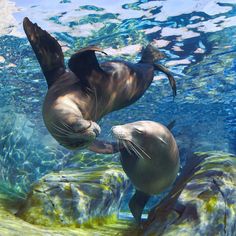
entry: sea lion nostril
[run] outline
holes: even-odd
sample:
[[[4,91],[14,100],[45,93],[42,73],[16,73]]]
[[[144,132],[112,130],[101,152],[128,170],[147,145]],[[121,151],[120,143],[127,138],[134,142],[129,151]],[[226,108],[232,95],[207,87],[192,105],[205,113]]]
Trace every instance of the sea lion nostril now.
[[[95,129],[93,130],[97,137],[100,133],[100,129],[99,131],[97,128],[93,128]]]
[[[101,129],[99,125],[97,123],[93,122],[92,123],[93,131],[96,135],[97,136],[101,133]]]

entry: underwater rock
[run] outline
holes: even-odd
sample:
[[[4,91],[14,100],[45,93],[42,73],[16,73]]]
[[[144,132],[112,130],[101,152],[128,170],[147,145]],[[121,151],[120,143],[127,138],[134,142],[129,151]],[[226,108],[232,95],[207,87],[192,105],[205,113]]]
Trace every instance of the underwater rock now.
[[[47,227],[39,225],[34,225],[27,222],[15,216],[11,209],[17,208],[19,204],[19,201],[11,198],[7,195],[2,195],[0,192],[0,236],[17,236],[21,235],[34,236],[78,236],[83,236],[94,235],[98,236],[113,235],[122,236],[124,231],[126,232],[131,227],[130,222],[123,220],[119,220],[112,222],[110,221],[105,224],[93,224],[92,227],[75,228],[73,227],[57,227],[57,225],[50,225],[50,227]]]
[[[123,236],[152,235],[179,236],[200,235],[219,235],[234,236],[236,231],[236,182],[236,157],[229,154],[217,152],[212,153],[197,153],[188,161],[170,193],[163,199],[159,205],[152,209],[147,220],[142,230],[138,229],[129,220],[117,220],[99,221],[99,217],[103,215],[106,207],[102,208],[102,204],[112,206],[110,213],[116,213],[119,208],[119,200],[112,199],[119,191],[123,194],[125,187],[129,185],[126,177],[120,167],[112,165],[105,167],[78,169],[49,174],[44,177],[36,184],[28,197],[27,203],[17,212],[20,217],[32,223],[32,225],[15,216],[10,209],[12,206],[4,205],[0,194],[0,235],[18,235],[27,233],[27,235],[59,235],[63,236],[86,235],[118,235]],[[69,206],[70,197],[72,192],[69,191],[71,185],[79,187],[81,186],[88,186],[86,194],[81,197],[83,199],[89,199],[94,204],[84,206],[91,210],[90,214],[97,213],[88,220],[89,224],[84,224],[78,229],[79,224],[72,211],[72,206],[76,205],[76,201]],[[99,189],[104,189],[103,195],[96,199],[96,194],[92,197],[96,184]],[[112,196],[111,203],[104,203],[107,195]],[[107,193],[105,186],[111,186],[111,191],[116,190],[112,193]],[[100,205],[96,209],[92,209],[92,205]],[[87,211],[81,210],[81,217],[84,212],[88,215]],[[85,192],[85,187],[77,193]],[[14,207],[18,208],[19,204],[16,202]],[[57,227],[63,225],[67,227]],[[60,222],[61,218],[64,222]]]
[[[98,223],[101,224],[108,219],[115,219],[119,211],[121,200],[124,193],[130,183],[120,166],[107,165],[106,166],[82,168],[80,169],[66,170],[55,173],[51,173],[45,176],[36,183],[29,194],[26,202],[17,213],[18,216],[28,222],[34,224],[48,226],[68,226],[79,227],[84,224],[91,225]]]
[[[236,229],[236,157],[230,154],[218,152],[211,152],[209,153],[197,153],[188,160],[182,172],[170,193],[155,207],[150,211],[147,222],[145,222],[144,228],[140,235],[176,235],[225,235],[231,236],[235,235]]]

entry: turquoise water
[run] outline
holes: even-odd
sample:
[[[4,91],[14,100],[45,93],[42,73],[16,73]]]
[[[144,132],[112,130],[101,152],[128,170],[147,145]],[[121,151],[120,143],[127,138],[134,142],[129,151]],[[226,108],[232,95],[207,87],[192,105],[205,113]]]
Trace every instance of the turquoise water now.
[[[1,0],[0,5],[0,68],[1,88],[0,99],[1,103],[0,114],[1,123],[0,132],[0,180],[2,184],[0,188],[23,197],[32,183],[48,172],[74,166],[97,165],[96,160],[102,159],[104,163],[115,160],[118,156],[111,156],[100,157],[85,150],[81,151],[85,156],[86,161],[74,160],[74,153],[67,150],[58,145],[45,128],[42,120],[41,109],[43,100],[47,89],[47,85],[34,54],[22,30],[22,20],[26,16],[54,35],[60,41],[68,61],[71,54],[78,49],[87,45],[96,44],[109,54],[105,57],[100,57],[100,61],[116,58],[128,60],[134,62],[139,60],[141,48],[151,42],[158,46],[167,56],[160,62],[169,68],[174,75],[177,83],[177,95],[174,101],[168,80],[161,74],[156,74],[154,81],[143,97],[133,105],[104,117],[99,123],[102,129],[101,138],[112,140],[109,131],[113,125],[146,119],[160,122],[166,125],[172,121],[176,121],[173,133],[177,140],[180,151],[182,163],[189,154],[195,151],[204,151],[219,150],[236,154],[236,0],[198,0],[135,1],[127,0],[102,1],[82,0],[35,1],[17,0],[13,1]]]

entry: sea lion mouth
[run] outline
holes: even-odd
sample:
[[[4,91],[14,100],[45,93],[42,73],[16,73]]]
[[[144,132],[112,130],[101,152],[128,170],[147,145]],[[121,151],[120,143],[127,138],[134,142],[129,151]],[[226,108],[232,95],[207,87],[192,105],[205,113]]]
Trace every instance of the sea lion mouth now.
[[[52,123],[50,124],[51,128],[50,132],[54,138],[58,141],[60,145],[68,149],[74,150],[80,148],[84,148],[92,143],[100,133],[101,131],[100,127],[95,123],[96,122],[85,120],[83,120],[79,123],[78,121],[77,126],[70,126],[67,124],[61,121],[60,124]]]
[[[77,133],[81,133],[79,134],[84,133],[92,126],[92,121],[89,121],[89,123],[88,127],[76,130],[74,131]]]
[[[96,138],[101,132],[101,129],[99,125],[95,122],[91,122],[91,126],[89,126],[93,128],[93,132],[96,134]]]
[[[112,129],[112,133],[115,138],[116,138],[119,143],[120,144],[125,148],[130,155],[136,154],[135,155],[138,157],[142,159],[151,160],[151,158],[141,146],[136,143],[132,140],[132,136],[130,139],[129,136],[129,135],[125,133],[124,129],[120,126],[114,126]]]
[[[101,130],[99,126],[99,124],[98,126],[95,122],[91,121],[86,121],[89,122],[89,123],[87,127],[83,127],[82,129],[75,129],[75,133],[79,134],[83,134],[87,132],[92,132],[90,131],[94,132],[96,137],[100,134]]]

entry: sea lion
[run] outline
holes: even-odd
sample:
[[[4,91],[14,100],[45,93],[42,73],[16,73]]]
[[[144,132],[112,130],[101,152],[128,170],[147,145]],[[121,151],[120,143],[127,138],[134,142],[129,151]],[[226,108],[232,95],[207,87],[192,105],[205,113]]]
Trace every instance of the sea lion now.
[[[129,207],[137,223],[140,223],[143,210],[147,202],[151,195],[159,194],[172,185],[176,178],[179,168],[179,151],[175,140],[168,128],[159,123],[151,121],[140,121],[123,125],[115,126],[111,129],[114,136],[120,143],[120,158],[122,166],[125,172],[130,179],[136,189],[135,193],[132,197],[129,203]]]
[[[34,24],[26,17],[23,22],[24,30],[38,60],[48,85],[48,91],[45,98],[43,106],[43,118],[46,126],[50,133],[60,144],[69,149],[83,148],[88,146],[93,142],[100,132],[100,128],[96,122],[105,115],[111,112],[125,107],[133,103],[142,96],[152,82],[154,75],[154,70],[158,70],[167,74],[175,96],[176,92],[176,87],[174,78],[167,69],[154,63],[154,61],[162,58],[163,54],[153,46],[149,45],[144,49],[141,60],[135,64],[123,61],[110,61],[99,64],[95,54],[96,51],[103,52],[102,50],[95,46],[86,47],[76,52],[69,60],[68,65],[70,70],[66,70],[63,53],[60,44],[46,31],[41,29],[37,24]]]

